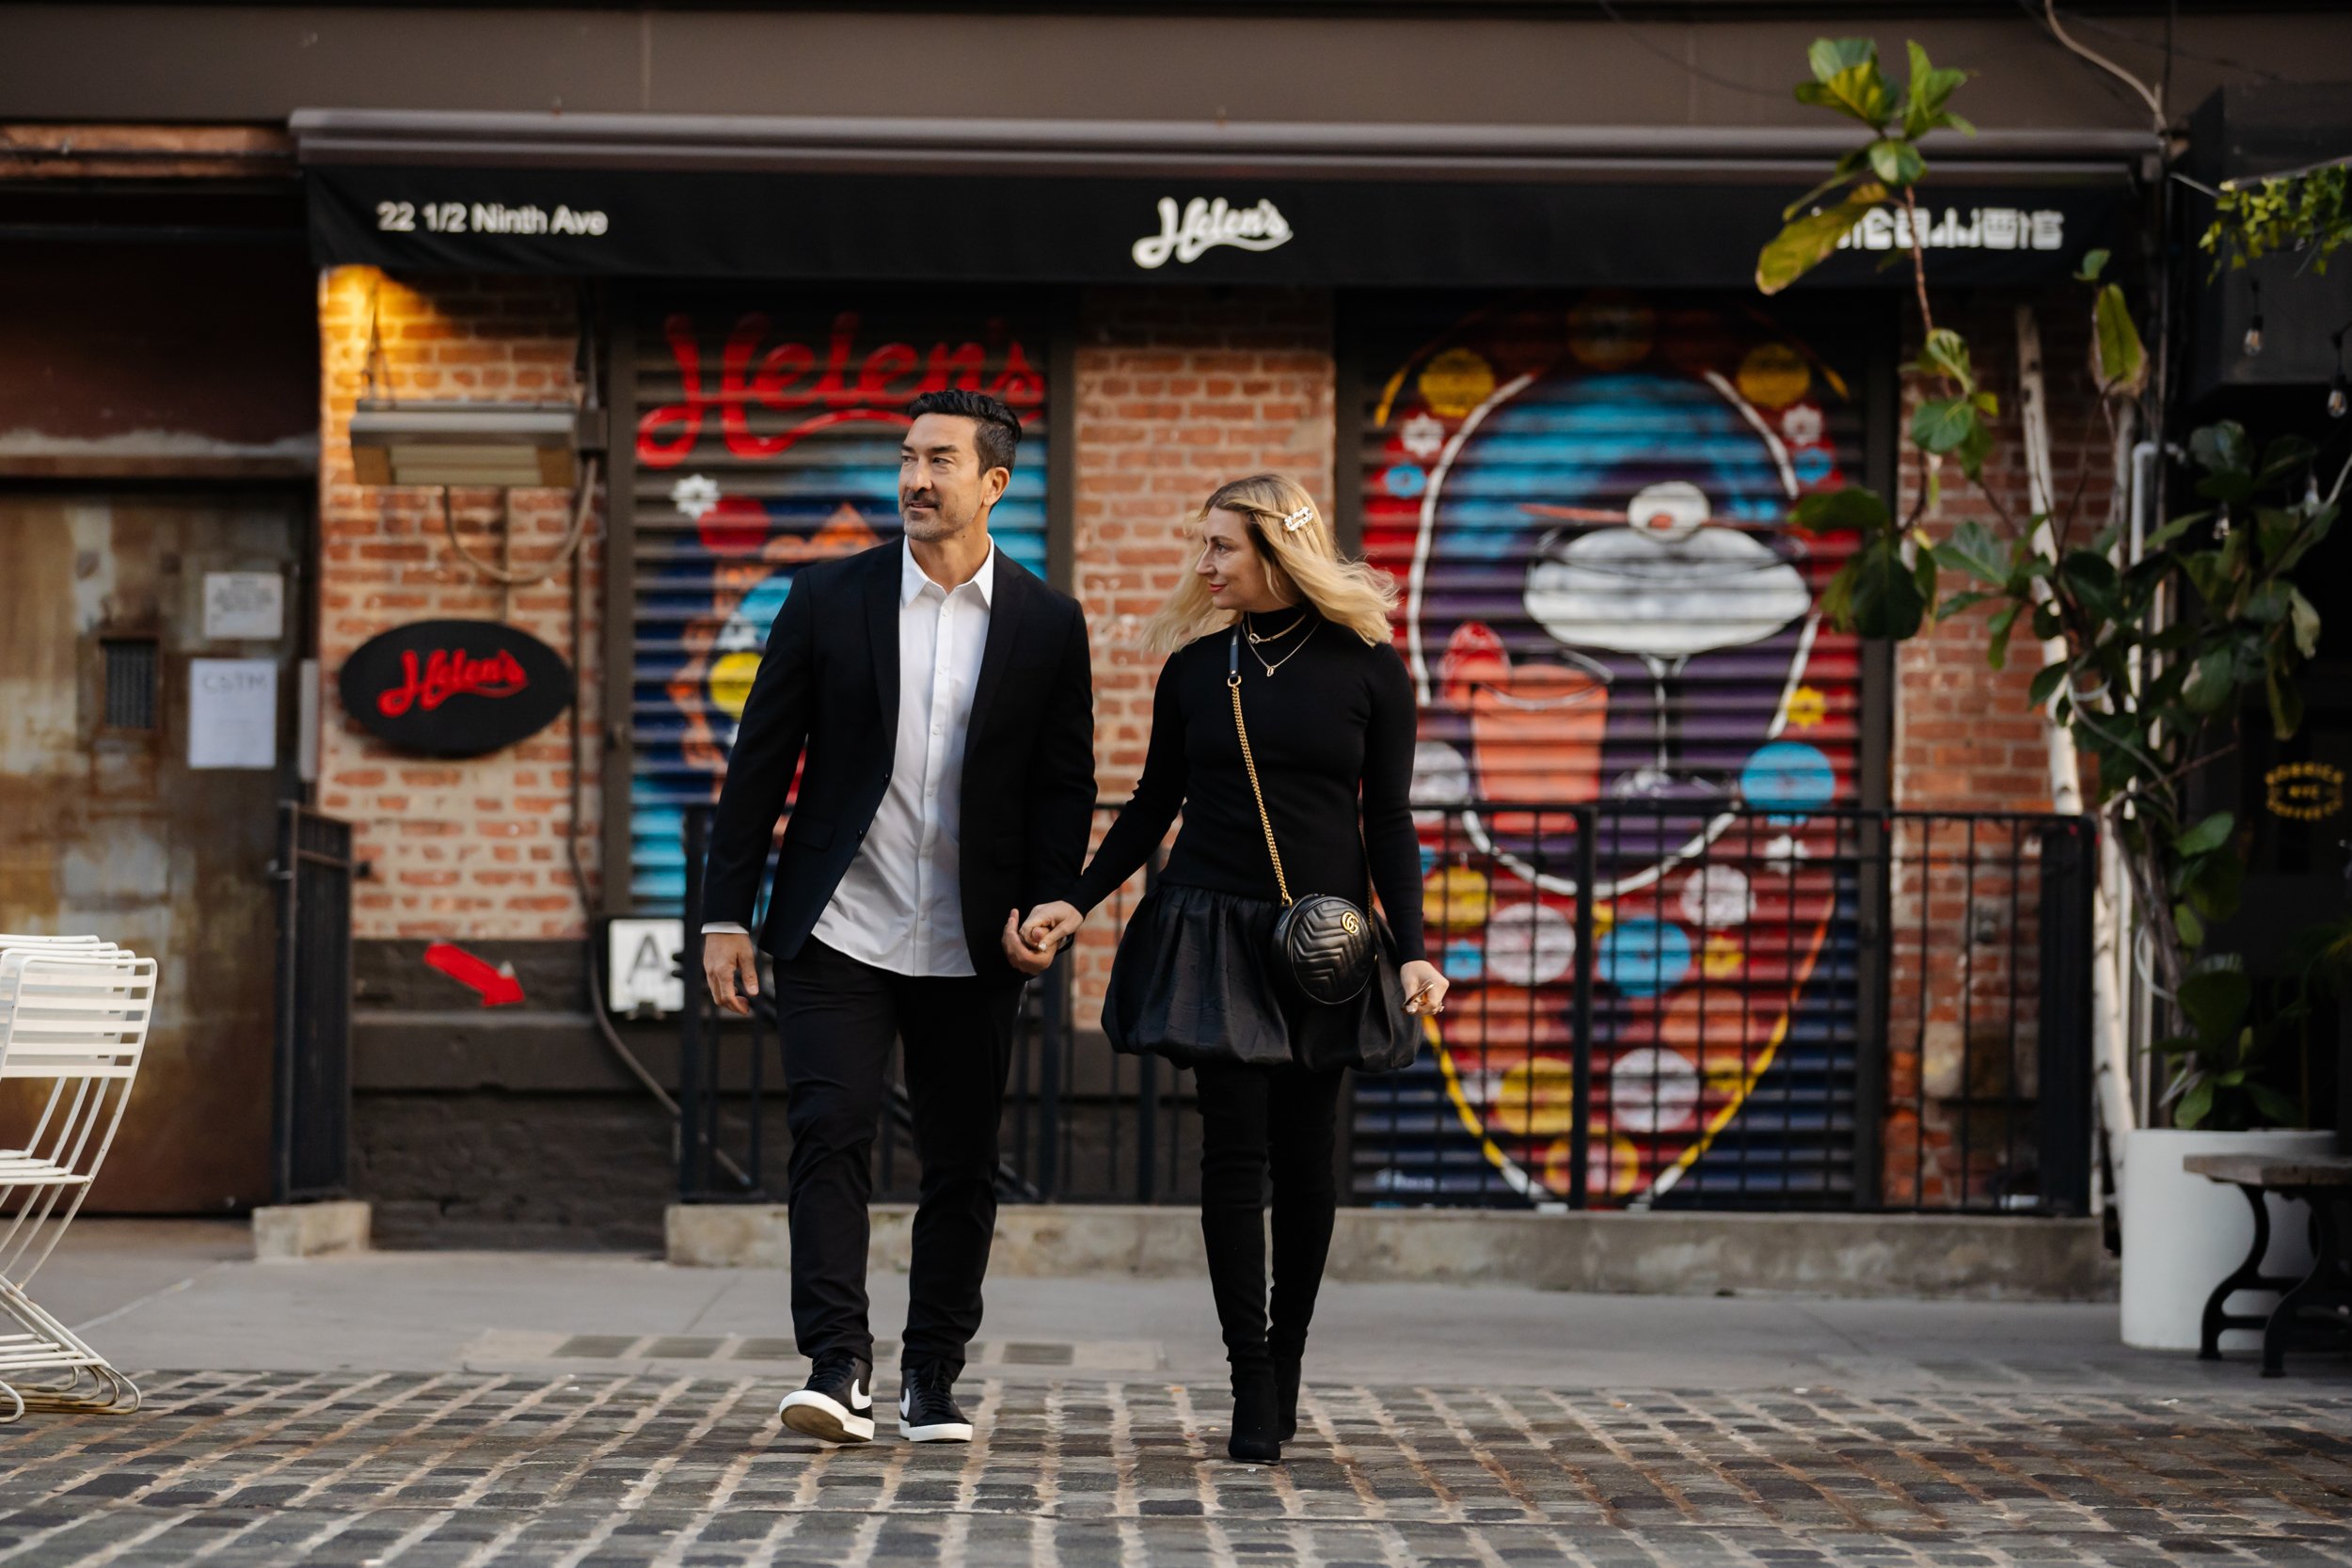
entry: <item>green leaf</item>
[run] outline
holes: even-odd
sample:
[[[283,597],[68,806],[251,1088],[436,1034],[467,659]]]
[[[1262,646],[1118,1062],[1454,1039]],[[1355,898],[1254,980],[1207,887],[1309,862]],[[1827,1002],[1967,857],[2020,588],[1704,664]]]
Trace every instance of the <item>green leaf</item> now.
[[[1953,452],[1963,448],[1979,428],[1979,412],[1964,397],[1923,401],[1915,410],[1911,428],[1912,438],[1922,450],[1940,454]]]
[[[2164,549],[2200,525],[2212,519],[2216,513],[2209,509],[2182,515],[2163,524],[2143,542],[2143,551],[2149,554]]]
[[[1899,543],[1891,534],[1881,533],[1867,540],[1837,575],[1844,584],[1840,598],[1845,616],[1840,627],[1868,638],[1901,641],[1917,634],[1929,599],[1912,564],[1904,561]]]
[[[2205,717],[2217,713],[2233,699],[2237,683],[2235,657],[2228,647],[2211,649],[2198,658],[2183,688],[2183,700],[2192,712]]]
[[[2109,283],[2099,290],[2094,302],[2093,370],[2096,382],[2106,395],[2136,397],[2146,387],[2150,361],[2121,286]]]
[[[1915,137],[1924,135],[1945,119],[1946,106],[1954,91],[1968,79],[1968,71],[1932,68],[1926,51],[1915,40],[1907,44],[1910,71],[1904,113],[1905,135]]]
[[[1961,334],[1948,328],[1939,328],[1926,335],[1916,367],[1927,373],[1945,376],[1967,388],[1973,387],[1974,377],[1970,350]]]
[[[1979,421],[1956,449],[1955,454],[1964,474],[1973,482],[1981,482],[1983,465],[1993,447],[1994,439],[1990,426]]]
[[[1856,38],[1836,39],[1817,38],[1808,48],[1808,63],[1817,82],[1825,84],[1841,71],[1856,66],[1877,61],[1875,40]]]
[[[2211,1109],[2214,1091],[2210,1083],[2200,1082],[2189,1088],[2174,1108],[2173,1117],[2175,1126],[2184,1130],[2193,1130],[2202,1122]]]
[[[1791,523],[1811,532],[1819,534],[1848,531],[1871,532],[1886,527],[1892,520],[1886,502],[1871,489],[1856,485],[1834,491],[1816,492],[1803,497],[1788,514]]]
[[[2197,860],[2187,890],[2188,901],[2200,915],[2210,922],[2227,919],[2238,910],[2242,891],[2244,869],[2242,861],[2233,853],[2216,853]]]
[[[1865,150],[1872,169],[1882,181],[1891,187],[1910,185],[1919,181],[1925,173],[1924,161],[1915,145],[1907,139],[1897,137],[1881,137],[1868,144]]]
[[[1932,618],[1940,624],[1978,605],[1999,596],[1994,593],[1982,591],[1966,591],[1936,601]]]
[[[2096,282],[2110,257],[2110,252],[2104,248],[2094,248],[2086,253],[2080,268],[2074,276],[2076,280],[2087,283]]]
[[[2031,679],[2028,689],[2028,705],[2038,708],[2047,703],[2065,678],[2069,666],[2067,660],[2060,659],[2045,664]]]
[[[1987,661],[1992,669],[1999,670],[2005,667],[2008,649],[2014,625],[2022,606],[2020,602],[2013,600],[1993,614],[1988,623]]]
[[[1843,64],[1825,76],[1821,75],[1823,61],[1818,41],[1812,61],[1817,81],[1797,86],[1795,96],[1802,103],[1840,112],[1874,129],[1881,127],[1893,110],[1893,94],[1875,56],[1874,44],[1867,55]],[[1862,40],[1835,40],[1835,47],[1845,48]]]
[[[2290,585],[2287,590],[2290,596],[2290,618],[2295,644],[2301,657],[2308,659],[2315,657],[2321,630],[2319,612],[2298,590]]]
[[[1939,564],[1965,573],[1980,581],[1999,586],[2008,584],[2012,569],[2012,551],[1980,520],[1970,518],[1960,522],[1946,540],[1936,546],[1934,552]]]
[[[2265,673],[2265,690],[2274,734],[2280,740],[2291,738],[2299,729],[2305,711],[2304,701],[2299,688],[2290,676],[2274,667]]]
[[[2059,564],[2058,577],[2078,602],[2101,621],[2112,621],[2116,617],[2120,589],[2120,575],[2112,561],[2103,554],[2079,549],[2069,551]]]
[[[1829,177],[1783,209],[1782,216],[1784,223],[1793,220],[1799,214],[1815,206],[1821,198],[1856,178],[1868,167],[1867,149],[1852,149],[1839,157]]]
[[[2302,1119],[2301,1108],[2292,1099],[2267,1085],[2256,1082],[2246,1085],[2246,1092],[2262,1117],[2273,1126],[2289,1127],[2299,1125]]]
[[[1883,204],[1888,195],[1885,187],[1872,181],[1856,185],[1836,206],[1806,214],[1792,220],[1760,251],[1756,277],[1758,290],[1769,296],[1791,285],[1836,250],[1839,241],[1869,212]]]
[[[2252,999],[2251,981],[2233,957],[2202,960],[2197,969],[2181,981],[2176,999],[2178,1007],[2201,1045],[2210,1050],[2221,1049],[2238,1035]]]
[[[2250,448],[2243,426],[2231,420],[2196,429],[2191,435],[2189,444],[2192,457],[2210,473],[2245,472],[2250,467]]]
[[[2227,844],[2235,825],[2233,813],[2227,811],[2219,811],[2212,814],[2181,834],[2174,844],[2175,852],[2184,859],[2212,852]]]
[[[2173,911],[2174,924],[2184,947],[2192,951],[2201,946],[2205,936],[2203,925],[2186,901],[2176,903]]]

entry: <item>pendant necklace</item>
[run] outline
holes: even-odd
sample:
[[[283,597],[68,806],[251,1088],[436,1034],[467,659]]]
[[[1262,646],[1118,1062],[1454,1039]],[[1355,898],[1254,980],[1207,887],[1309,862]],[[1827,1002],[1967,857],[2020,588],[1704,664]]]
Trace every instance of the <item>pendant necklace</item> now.
[[[1251,654],[1264,669],[1266,674],[1270,677],[1284,664],[1296,657],[1312,638],[1314,627],[1310,627],[1306,636],[1302,638],[1298,645],[1273,661],[1269,662],[1255,645],[1261,640],[1253,635],[1249,638]],[[1294,626],[1281,633],[1272,634],[1275,639],[1287,634],[1288,630],[1295,629],[1297,623],[1294,623]],[[1269,638],[1263,641],[1273,641]]]

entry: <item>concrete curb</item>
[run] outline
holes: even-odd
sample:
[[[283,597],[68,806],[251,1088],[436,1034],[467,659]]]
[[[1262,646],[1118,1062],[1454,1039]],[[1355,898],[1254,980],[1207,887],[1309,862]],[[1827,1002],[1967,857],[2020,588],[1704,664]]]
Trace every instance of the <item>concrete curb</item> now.
[[[2116,1264],[2104,1249],[2098,1221],[1973,1216],[1701,1212],[1582,1213],[1343,1208],[1335,1230],[1327,1276],[1347,1282],[1500,1284],[1600,1293],[1688,1295],[1767,1293],[1828,1297],[2104,1302],[2116,1298]],[[1098,1205],[1024,1205],[1000,1208],[990,1272],[1010,1277],[1189,1277],[1203,1273],[1197,1209]],[[779,1205],[674,1205],[666,1212],[667,1259],[684,1267],[785,1267],[790,1257],[785,1208]],[[868,1268],[904,1274],[911,1246],[911,1205],[875,1205]]]
[[[258,1207],[252,1211],[252,1230],[256,1260],[284,1261],[314,1257],[367,1252],[370,1248],[372,1210],[365,1201],[331,1201],[308,1204]]]

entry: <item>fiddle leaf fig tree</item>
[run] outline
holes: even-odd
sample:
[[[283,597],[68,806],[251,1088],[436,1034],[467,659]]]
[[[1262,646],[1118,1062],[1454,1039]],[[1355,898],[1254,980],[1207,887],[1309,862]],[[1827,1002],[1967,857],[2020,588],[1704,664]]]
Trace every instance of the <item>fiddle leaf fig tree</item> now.
[[[1807,531],[1851,536],[1855,547],[1823,593],[1822,611],[1844,630],[1899,641],[1975,607],[1987,606],[1985,657],[2002,668],[2022,628],[2047,656],[2029,684],[2029,700],[2067,731],[2090,768],[2094,801],[2132,879],[2157,978],[2191,1027],[2166,1046],[2177,1064],[2167,1096],[2183,1126],[2215,1116],[2280,1116],[2281,1104],[2251,1079],[2255,1046],[2227,965],[2198,957],[2211,925],[2235,910],[2240,864],[2229,813],[2188,817],[2184,784],[2195,768],[2230,749],[2238,715],[2259,690],[2274,732],[2291,736],[2303,717],[2296,676],[2318,644],[2319,618],[2293,574],[2337,519],[2337,491],[2320,492],[2311,444],[2287,436],[2258,449],[2240,426],[2226,422],[2195,432],[2186,448],[2202,508],[2168,521],[2130,555],[2118,524],[2090,515],[2080,492],[2024,514],[1983,477],[1998,439],[2001,401],[1979,371],[1964,337],[1934,320],[1918,195],[1930,168],[1918,141],[1932,130],[1973,131],[1948,105],[1967,73],[1936,68],[1914,42],[1904,88],[1892,87],[1868,40],[1819,40],[1810,51],[1812,80],[1796,85],[1797,99],[1862,122],[1866,138],[1783,215],[1787,226],[1759,254],[1758,288],[1776,293],[1820,264],[1871,211],[1892,207],[1897,243],[1906,248],[1920,321],[1919,357],[1904,368],[1914,394],[1908,435],[1926,476],[1906,515],[1859,485],[1803,497],[1790,515]],[[2090,251],[2076,277],[2090,291],[2090,372],[2113,433],[2135,416],[2155,428],[2150,356],[2122,286],[2104,278],[2108,255]],[[1941,504],[1946,466],[1955,468],[1991,520],[1963,519],[1939,542],[1920,525]]]

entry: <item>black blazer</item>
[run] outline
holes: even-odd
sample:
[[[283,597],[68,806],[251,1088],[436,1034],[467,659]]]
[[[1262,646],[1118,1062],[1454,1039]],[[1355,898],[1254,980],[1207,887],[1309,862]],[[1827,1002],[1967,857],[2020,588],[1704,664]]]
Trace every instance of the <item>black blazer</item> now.
[[[898,624],[903,545],[897,541],[849,556],[801,570],[772,626],[725,773],[711,840],[702,919],[750,925],[761,870],[798,769],[802,769],[760,944],[780,960],[797,955],[857,852],[885,794],[893,767],[899,687]],[[1089,648],[1081,608],[999,551],[963,757],[959,875],[965,937],[977,976],[1009,985],[1021,979],[999,946],[1007,913],[1069,895],[1087,847],[1095,796]]]

